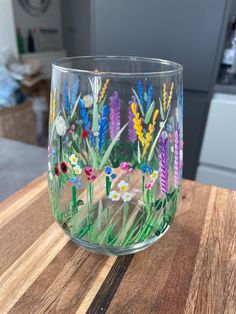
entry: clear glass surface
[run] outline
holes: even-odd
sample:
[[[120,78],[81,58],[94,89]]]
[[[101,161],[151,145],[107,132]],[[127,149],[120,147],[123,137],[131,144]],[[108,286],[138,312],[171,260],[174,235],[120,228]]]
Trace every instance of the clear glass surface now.
[[[156,59],[133,57],[113,57],[84,57],[61,59],[53,64],[49,127],[48,160],[48,177],[51,206],[56,220],[71,239],[86,249],[103,254],[125,255],[139,251],[149,246],[167,231],[175,215],[179,197],[182,175],[183,143],[182,139],[183,107],[182,66],[177,63]]]

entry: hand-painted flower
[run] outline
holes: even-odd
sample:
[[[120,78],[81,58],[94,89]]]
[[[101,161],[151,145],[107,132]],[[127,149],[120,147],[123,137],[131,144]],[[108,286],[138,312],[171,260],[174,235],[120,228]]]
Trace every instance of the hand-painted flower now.
[[[58,167],[59,166],[54,166],[54,172],[56,176],[59,176],[60,175],[60,171]]]
[[[122,195],[122,200],[123,198],[124,202],[126,202],[130,201],[132,196],[131,195],[129,192],[126,192]]]
[[[114,173],[112,174],[111,175],[111,179],[113,179],[113,180],[118,176]]]
[[[77,184],[78,188],[81,188],[82,186],[81,182],[78,182]]]
[[[56,148],[53,148],[52,151],[52,156],[55,157],[56,157]]]
[[[59,136],[64,136],[66,133],[66,129],[67,129],[65,121],[63,117],[61,116],[60,116],[56,119],[55,128],[56,126],[56,130]]]
[[[96,176],[94,175],[90,178],[94,181],[96,178]]]
[[[105,169],[105,173],[109,175],[110,173],[111,175],[112,171],[111,167],[107,166]]]
[[[133,174],[134,170],[133,168],[129,168],[128,171],[129,174]]]
[[[128,168],[129,166],[127,162],[123,162],[120,164],[120,168],[123,170],[129,169]]]
[[[86,174],[86,175],[90,176],[92,173],[92,168],[88,166],[86,166],[84,170]]]
[[[87,138],[87,137],[89,133],[87,132],[89,131],[83,130],[81,135],[83,139]]]
[[[154,170],[151,175],[151,178],[154,180],[156,180],[158,176],[158,174],[159,174],[157,170]]]
[[[73,184],[74,182],[74,184],[78,182],[77,178],[76,177],[72,177],[71,180]]]
[[[76,165],[78,161],[78,158],[74,155],[76,154],[72,154],[69,158],[71,165]]]
[[[154,182],[153,181],[149,181],[145,184],[145,188],[148,189],[152,189],[154,185]]]
[[[82,170],[80,166],[78,165],[77,165],[73,168],[76,175],[80,175],[82,172]]]
[[[129,170],[127,169],[125,170],[124,171],[124,175],[128,175],[129,174]]]
[[[111,199],[113,201],[119,201],[121,196],[121,194],[116,191],[111,191],[109,195],[109,199]]]
[[[49,145],[48,146],[48,158],[50,158],[51,154],[51,149]]]
[[[89,93],[87,96],[86,94],[83,98],[85,108],[88,108],[92,106],[93,102],[93,98]]]
[[[142,172],[145,173],[148,171],[148,166],[147,165],[143,165],[141,168]]]
[[[119,189],[120,187],[120,191],[126,191],[128,186],[128,183],[123,180],[121,180],[118,184]]]
[[[61,170],[63,173],[67,173],[68,169],[68,168],[65,162],[61,162],[60,165]]]

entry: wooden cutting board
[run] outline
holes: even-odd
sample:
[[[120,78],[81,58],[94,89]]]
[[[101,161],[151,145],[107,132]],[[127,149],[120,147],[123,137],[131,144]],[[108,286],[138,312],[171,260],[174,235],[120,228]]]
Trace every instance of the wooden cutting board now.
[[[173,224],[164,237],[151,247],[137,254],[124,257],[108,257],[90,253],[72,243],[54,221],[49,204],[46,175],[43,175],[33,182],[0,204],[0,313],[81,313],[143,313],[184,313],[211,314],[236,313],[236,192],[187,181],[183,182],[181,201]]]

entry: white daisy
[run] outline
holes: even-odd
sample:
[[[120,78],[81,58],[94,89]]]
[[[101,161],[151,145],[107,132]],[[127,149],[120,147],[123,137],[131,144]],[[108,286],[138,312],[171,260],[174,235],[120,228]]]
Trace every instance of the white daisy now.
[[[72,165],[76,165],[78,161],[78,158],[74,155],[76,154],[72,154],[69,158],[70,162]]]
[[[61,116],[59,116],[56,120],[56,125],[55,123],[56,130],[59,136],[64,136],[66,133],[67,128],[66,125],[64,118]]]
[[[80,166],[78,165],[76,165],[73,169],[76,175],[80,175],[82,172],[82,170]]]
[[[120,200],[121,194],[116,191],[111,191],[109,195],[109,198],[113,201],[119,201]]]
[[[84,104],[86,109],[87,108],[88,108],[92,106],[93,102],[93,97],[92,96],[88,94],[89,95],[85,95],[83,98]]]
[[[122,200],[123,198],[124,202],[126,202],[130,201],[132,196],[131,195],[129,192],[126,192],[122,195]]]
[[[128,186],[128,183],[123,180],[121,180],[118,184],[118,186],[121,192],[122,191],[126,191]]]
[[[154,180],[156,180],[158,176],[158,171],[156,170],[154,170],[151,175],[151,178]]]

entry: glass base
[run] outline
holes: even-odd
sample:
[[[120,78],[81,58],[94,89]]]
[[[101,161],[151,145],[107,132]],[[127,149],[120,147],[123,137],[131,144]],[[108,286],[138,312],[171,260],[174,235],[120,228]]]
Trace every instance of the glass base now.
[[[91,252],[98,254],[112,256],[112,255],[119,256],[133,254],[143,250],[147,248],[153,244],[158,240],[166,233],[169,228],[169,224],[163,232],[158,236],[152,238],[152,239],[139,243],[127,247],[115,246],[106,246],[90,243],[86,241],[72,237],[70,236],[71,240],[75,243],[79,245],[81,247]]]

